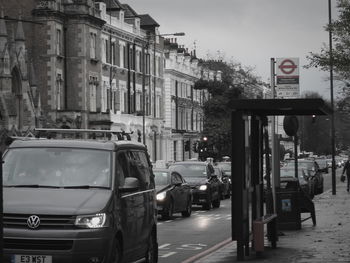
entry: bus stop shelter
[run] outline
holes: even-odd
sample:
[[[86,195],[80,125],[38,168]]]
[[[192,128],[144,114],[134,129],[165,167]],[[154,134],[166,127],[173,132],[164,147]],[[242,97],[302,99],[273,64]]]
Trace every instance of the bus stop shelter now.
[[[274,197],[270,200],[266,199],[266,211],[264,211],[263,188],[264,187],[263,178],[264,169],[263,167],[264,153],[268,152],[269,147],[268,122],[267,116],[279,116],[328,115],[332,113],[332,109],[327,105],[323,99],[253,99],[233,100],[231,105],[232,109],[231,119],[232,139],[232,156],[231,160],[232,192],[232,240],[237,240],[237,260],[244,260],[245,255],[249,255],[250,247],[249,248],[250,241],[257,242],[252,239],[253,229],[252,231],[253,222],[260,220],[263,224],[267,223],[268,236],[274,248],[276,246],[277,236],[276,215],[273,214],[273,207]]]

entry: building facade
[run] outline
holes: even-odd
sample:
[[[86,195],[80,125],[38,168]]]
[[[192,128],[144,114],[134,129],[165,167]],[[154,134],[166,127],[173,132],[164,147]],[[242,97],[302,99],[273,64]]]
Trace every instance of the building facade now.
[[[0,78],[1,90],[1,115],[7,117],[2,119],[3,127],[19,129],[40,127],[51,128],[76,128],[124,131],[148,146],[152,161],[162,158],[162,136],[164,125],[164,82],[163,75],[164,63],[163,40],[158,31],[159,25],[148,15],[139,15],[128,5],[115,0],[26,0],[19,6],[18,1],[7,1],[3,3],[3,12],[7,17],[0,20],[1,74]]]
[[[184,47],[177,44],[175,39],[166,39],[164,47],[165,57],[165,67],[164,72],[165,90],[164,103],[165,107],[164,130],[165,145],[163,145],[165,154],[164,159],[167,162],[180,161],[194,159],[198,159],[198,153],[195,148],[197,142],[200,138],[203,127],[204,116],[203,109],[203,105],[209,98],[209,94],[207,90],[202,90],[194,89],[195,82],[202,78],[207,80],[216,78],[221,81],[221,73],[212,71],[202,67],[199,63],[194,51],[190,53]]]
[[[27,59],[28,55],[25,36],[22,22],[14,21],[5,22],[3,10],[1,11],[0,22],[0,125],[3,129],[10,130],[27,130],[32,127],[38,122],[40,113],[40,105],[35,78],[32,61]]]

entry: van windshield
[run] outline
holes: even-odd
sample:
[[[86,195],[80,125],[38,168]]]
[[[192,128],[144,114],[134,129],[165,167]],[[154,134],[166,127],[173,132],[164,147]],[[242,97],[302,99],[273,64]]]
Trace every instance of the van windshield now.
[[[60,148],[22,148],[20,149],[10,149],[3,158],[3,185],[10,187],[31,187],[35,186],[40,187],[65,187],[69,188],[80,187],[86,189],[95,187],[98,188],[111,188],[111,154],[109,151],[86,149]]]

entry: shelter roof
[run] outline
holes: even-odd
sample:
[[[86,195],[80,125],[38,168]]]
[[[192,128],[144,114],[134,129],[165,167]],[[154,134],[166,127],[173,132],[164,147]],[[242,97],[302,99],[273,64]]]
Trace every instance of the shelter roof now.
[[[246,114],[253,115],[277,116],[280,115],[330,115],[333,111],[330,106],[326,104],[324,100],[319,98],[315,98],[313,99],[239,99],[231,101],[231,109],[238,111],[242,111]]]

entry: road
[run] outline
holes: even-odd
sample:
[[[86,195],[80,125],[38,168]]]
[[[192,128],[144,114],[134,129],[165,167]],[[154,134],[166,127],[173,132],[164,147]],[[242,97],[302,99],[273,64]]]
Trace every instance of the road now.
[[[198,254],[208,249],[217,244],[229,239],[231,235],[231,199],[227,199],[223,201],[222,199],[220,208],[212,209],[209,211],[204,210],[194,207],[191,217],[182,219],[181,214],[175,214],[174,219],[166,221],[159,219],[158,224],[159,263],[177,263],[182,262],[193,256]]]
[[[221,200],[221,206],[217,209],[213,209],[209,211],[203,210],[199,207],[198,208],[194,207],[191,217],[182,219],[181,214],[175,214],[173,220],[167,220],[167,221],[159,219],[158,223],[159,263],[181,263],[207,250],[220,243],[227,241],[231,236],[231,199]],[[328,174],[324,174],[324,192],[332,188],[331,175],[331,169]],[[336,171],[336,180],[339,180],[342,168],[338,168]]]

